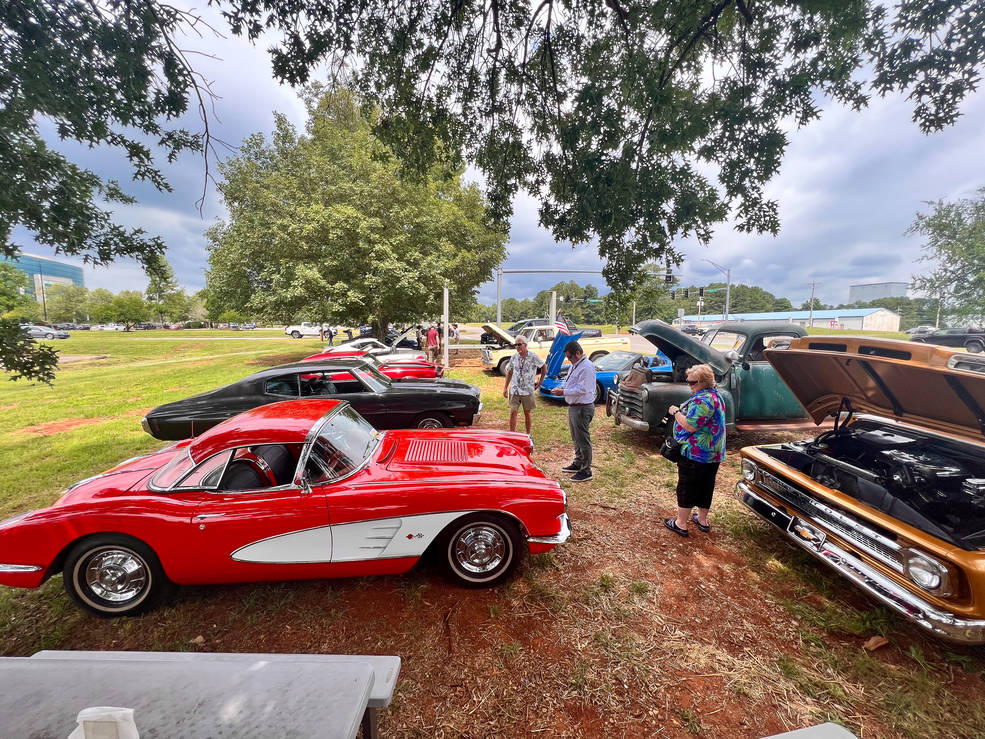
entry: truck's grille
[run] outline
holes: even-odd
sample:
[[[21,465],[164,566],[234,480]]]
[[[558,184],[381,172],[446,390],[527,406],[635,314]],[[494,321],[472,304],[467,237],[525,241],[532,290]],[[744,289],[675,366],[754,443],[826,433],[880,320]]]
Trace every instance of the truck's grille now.
[[[849,513],[817,500],[799,488],[765,471],[761,471],[761,484],[775,495],[801,511],[815,521],[831,531],[854,543],[860,550],[880,561],[898,572],[903,573],[902,554],[900,545],[888,536],[877,531],[869,524]]]
[[[482,359],[485,364],[492,364],[492,357],[491,350],[487,347],[483,347],[481,351],[482,353]]]
[[[619,393],[620,403],[620,407],[626,415],[636,419],[643,420],[644,418],[643,408],[644,402],[644,391],[640,389],[620,388]]]

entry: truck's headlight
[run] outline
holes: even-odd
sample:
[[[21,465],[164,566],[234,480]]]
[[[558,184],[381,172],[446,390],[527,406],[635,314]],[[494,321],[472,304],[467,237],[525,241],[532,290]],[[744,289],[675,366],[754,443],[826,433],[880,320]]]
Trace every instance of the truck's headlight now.
[[[941,596],[953,595],[951,572],[947,565],[932,557],[917,550],[906,549],[904,553],[904,571],[909,580],[925,591]]]
[[[752,482],[756,480],[758,472],[758,467],[755,462],[744,457],[741,461],[741,469],[742,477],[748,482]]]

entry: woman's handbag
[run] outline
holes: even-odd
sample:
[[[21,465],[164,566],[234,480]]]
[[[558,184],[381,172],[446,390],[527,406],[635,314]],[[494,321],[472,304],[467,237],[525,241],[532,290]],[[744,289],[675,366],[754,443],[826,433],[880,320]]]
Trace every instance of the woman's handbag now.
[[[677,463],[682,458],[681,445],[674,436],[673,429],[673,418],[668,415],[665,422],[665,431],[664,440],[659,451],[662,456],[673,463]]]

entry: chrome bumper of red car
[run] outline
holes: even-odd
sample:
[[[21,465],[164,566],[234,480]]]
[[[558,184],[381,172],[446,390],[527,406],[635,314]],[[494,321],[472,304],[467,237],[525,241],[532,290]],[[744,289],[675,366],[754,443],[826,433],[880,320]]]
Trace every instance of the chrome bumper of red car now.
[[[806,520],[782,510],[760,496],[746,482],[739,482],[736,487],[736,496],[754,512],[783,531],[789,539],[854,583],[876,600],[894,610],[921,627],[948,641],[967,644],[985,644],[985,619],[964,619],[930,604],[830,540],[824,532]]]
[[[540,537],[529,537],[528,542],[539,544],[557,545],[565,543],[571,535],[570,522],[566,513],[560,516],[561,526],[559,533],[552,536]]]

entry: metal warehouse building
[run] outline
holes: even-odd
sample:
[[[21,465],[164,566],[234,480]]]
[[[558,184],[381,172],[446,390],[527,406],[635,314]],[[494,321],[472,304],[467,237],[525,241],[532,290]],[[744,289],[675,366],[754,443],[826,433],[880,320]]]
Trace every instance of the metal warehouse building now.
[[[781,311],[758,313],[729,313],[729,321],[764,322],[787,321],[803,326],[808,326],[866,331],[899,331],[900,316],[894,312],[883,308],[866,308],[862,309],[846,309],[816,310],[812,313],[807,310]],[[703,328],[725,320],[722,314],[710,314],[706,315],[687,315],[677,320],[674,324],[693,324]]]
[[[77,266],[68,264],[46,257],[23,253],[10,258],[0,256],[0,260],[9,262],[28,275],[29,281],[28,291],[40,302],[42,298],[42,283],[45,290],[56,284],[84,286],[83,270]]]

